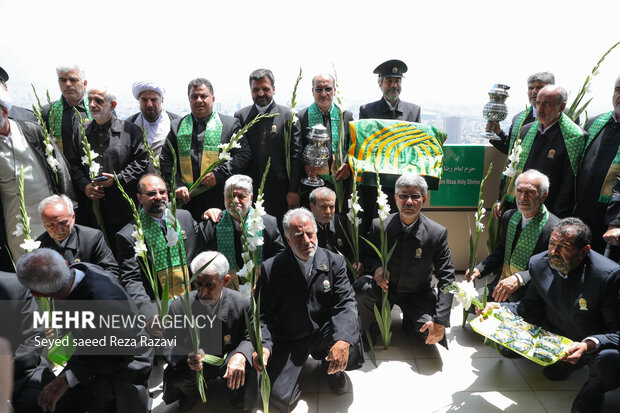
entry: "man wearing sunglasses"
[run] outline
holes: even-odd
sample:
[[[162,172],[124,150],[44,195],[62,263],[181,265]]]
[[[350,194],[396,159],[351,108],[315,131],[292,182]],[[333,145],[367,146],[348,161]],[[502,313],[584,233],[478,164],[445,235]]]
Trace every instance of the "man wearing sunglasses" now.
[[[334,180],[346,182],[345,188],[349,188],[351,171],[347,161],[347,156],[350,140],[349,122],[354,120],[352,113],[336,105],[333,100],[336,93],[335,80],[331,74],[318,74],[312,80],[312,93],[315,103],[297,113],[301,126],[302,144],[304,148],[309,144],[308,137],[312,127],[318,124],[325,126],[331,139],[327,146],[330,152],[327,165],[320,168],[305,166],[306,174],[319,175],[326,181],[326,186],[334,189]],[[341,122],[343,127],[343,135],[344,160],[339,168],[334,168],[334,157],[340,137],[340,128]],[[308,206],[306,194],[302,202],[303,206]]]
[[[147,249],[149,264],[153,263],[161,280],[167,271],[168,277],[170,298],[182,294],[178,289],[182,282],[182,276],[181,265],[187,266],[199,252],[203,250],[204,240],[199,231],[198,226],[188,211],[181,209],[177,209],[177,222],[172,222],[172,215],[166,206],[168,202],[168,192],[165,183],[161,177],[155,174],[147,174],[140,178],[137,189],[137,197],[141,206],[140,217]],[[135,257],[135,249],[136,241],[133,235],[135,221],[133,220],[116,234],[116,256],[120,269],[120,275],[119,280],[137,304],[154,299],[154,293],[152,288]],[[183,259],[179,259],[179,254],[174,237],[180,237],[183,245]]]
[[[442,293],[443,289],[454,281],[454,269],[448,244],[446,228],[431,220],[420,213],[422,206],[427,198],[427,184],[424,178],[416,174],[408,173],[398,178],[395,184],[395,201],[399,212],[391,214],[384,220],[382,229],[379,217],[373,220],[368,239],[379,248],[383,229],[387,237],[388,251],[396,244],[393,254],[388,263],[388,272],[384,274],[379,257],[369,249],[365,251],[362,258],[366,274],[358,279],[354,284],[362,332],[366,331],[374,322],[374,304],[380,305],[382,291],[387,291],[390,304],[399,306],[403,313],[403,330],[421,335],[427,345],[439,343],[447,347],[444,327],[449,327],[452,295]],[[436,290],[432,280],[433,272],[438,282]]]

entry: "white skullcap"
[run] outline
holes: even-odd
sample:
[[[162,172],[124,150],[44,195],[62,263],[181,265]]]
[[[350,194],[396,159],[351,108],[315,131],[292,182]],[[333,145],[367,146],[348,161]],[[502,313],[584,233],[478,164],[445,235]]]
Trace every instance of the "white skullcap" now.
[[[10,111],[12,107],[12,103],[11,98],[8,92],[2,87],[0,87],[0,106],[4,107],[9,111]]]
[[[134,83],[132,87],[132,92],[135,99],[138,100],[141,93],[145,91],[153,91],[159,94],[163,98],[165,93],[165,89],[154,82],[146,80],[142,80],[144,81],[139,81]]]

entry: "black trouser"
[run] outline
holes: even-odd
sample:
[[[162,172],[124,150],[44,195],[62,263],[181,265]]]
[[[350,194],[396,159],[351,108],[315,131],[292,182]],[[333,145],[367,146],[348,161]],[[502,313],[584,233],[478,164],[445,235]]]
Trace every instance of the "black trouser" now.
[[[403,329],[414,332],[422,338],[426,338],[428,331],[421,333],[420,330],[425,323],[429,321],[433,321],[436,310],[436,306],[437,298],[434,291],[429,288],[428,290],[414,293],[399,293],[394,291],[394,286],[388,289],[388,299],[390,303],[390,307],[397,305],[401,308],[403,315]],[[358,308],[358,312],[360,319],[361,331],[363,335],[376,321],[374,310],[375,304],[379,310],[381,309],[382,291],[380,287],[375,283],[373,275],[365,275],[358,278],[353,285]],[[438,343],[447,348],[447,340],[445,335]]]
[[[191,399],[199,395],[196,383],[196,371],[189,368],[187,363],[183,362],[174,367],[168,365],[164,372],[164,388],[163,399],[166,404],[170,404],[182,398]],[[245,370],[245,384],[237,390],[227,389],[231,403],[236,404],[236,403],[243,404],[243,408],[247,410],[256,408],[258,395],[257,380],[258,373],[250,363],[246,361]],[[205,380],[212,380],[225,375],[227,369],[228,359],[222,366],[218,367],[206,364],[204,364],[203,371]]]
[[[270,405],[285,413],[290,411],[290,406],[300,398],[301,392],[299,385],[299,377],[303,367],[309,355],[318,360],[324,360],[334,343],[331,325],[329,324],[315,334],[302,339],[292,340],[274,338],[272,354],[267,365],[267,369],[271,383],[271,390]],[[353,370],[359,368],[363,363],[363,354],[360,340],[349,347],[349,357],[346,370]]]
[[[589,412],[596,413],[601,411],[605,393],[616,388],[620,387],[620,351],[617,349],[606,349],[588,356],[587,360],[589,367],[589,378],[582,388],[573,404],[572,412]]]

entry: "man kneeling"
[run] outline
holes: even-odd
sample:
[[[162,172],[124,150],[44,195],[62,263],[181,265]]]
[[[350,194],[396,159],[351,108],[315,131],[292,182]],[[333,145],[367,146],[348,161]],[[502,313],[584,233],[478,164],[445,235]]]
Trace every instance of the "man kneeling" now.
[[[309,355],[322,362],[331,390],[337,394],[345,393],[348,385],[344,371],[359,368],[363,362],[363,358],[354,292],[348,279],[346,265],[343,257],[317,246],[317,228],[312,213],[304,208],[287,211],[283,219],[283,229],[289,245],[284,251],[263,263],[258,284],[260,293],[261,319],[269,330],[263,329],[264,352],[263,358],[267,360],[272,353],[267,369],[272,383],[271,404],[283,412],[288,412],[298,400],[301,394],[298,383],[300,373]]]
[[[194,281],[196,290],[190,292],[190,300],[194,317],[206,316],[210,320],[218,318],[210,328],[200,328],[200,343],[207,353],[214,352],[220,357],[227,355],[224,363],[219,367],[203,362],[204,352],[198,355],[192,352],[192,342],[188,330],[171,329],[165,332],[169,338],[176,336],[177,345],[172,351],[168,366],[164,373],[164,390],[163,399],[168,405],[179,399],[179,411],[190,410],[199,401],[199,394],[196,382],[196,371],[203,370],[205,380],[221,377],[226,379],[231,402],[235,408],[247,410],[255,407],[257,400],[257,373],[249,364],[253,350],[247,331],[245,313],[249,314],[250,302],[238,292],[225,287],[230,281],[228,260],[221,253],[213,251],[207,251],[199,254],[191,263],[191,269],[194,274],[207,264]],[[170,306],[169,314],[176,320],[184,314],[180,299],[176,299]],[[206,347],[210,343],[212,348]]]

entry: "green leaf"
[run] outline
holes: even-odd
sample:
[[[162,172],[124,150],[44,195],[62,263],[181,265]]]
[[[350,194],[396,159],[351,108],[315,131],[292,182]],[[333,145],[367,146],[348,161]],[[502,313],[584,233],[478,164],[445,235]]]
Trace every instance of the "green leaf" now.
[[[269,377],[265,368],[261,375],[260,392],[263,405],[263,413],[269,413],[269,402],[271,387]]]
[[[381,254],[380,252],[374,244],[370,241],[364,237],[362,236],[361,238],[366,242],[367,242],[369,246],[371,246],[381,260]]]
[[[205,393],[206,382],[204,378],[203,371],[202,369],[196,372],[196,382],[202,403],[206,403],[206,391]]]
[[[225,362],[225,360],[227,356],[227,354],[222,357],[218,357],[213,355],[206,354],[203,359],[203,363],[204,363],[218,367],[222,366]]]
[[[397,241],[396,241],[390,250],[385,258],[385,265],[387,266],[388,263],[396,247],[397,243]]]
[[[378,367],[374,348],[374,344],[370,335],[370,332],[367,330],[365,334],[369,345],[369,352],[371,359],[372,362],[375,367]]]
[[[381,336],[384,337],[384,329],[383,318],[376,304],[374,306],[374,311],[375,317],[381,333]]]

